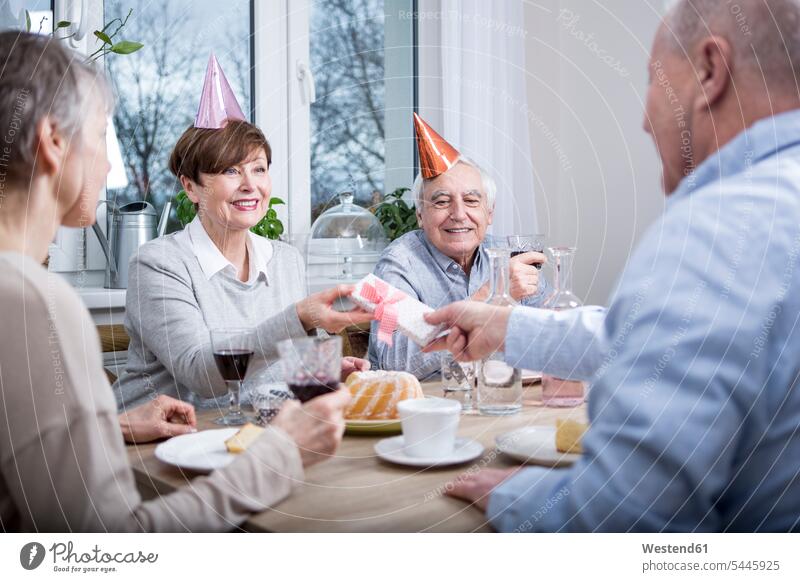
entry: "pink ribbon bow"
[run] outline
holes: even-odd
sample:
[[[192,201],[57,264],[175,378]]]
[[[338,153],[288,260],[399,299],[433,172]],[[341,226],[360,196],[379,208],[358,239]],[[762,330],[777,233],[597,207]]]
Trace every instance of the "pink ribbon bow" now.
[[[378,330],[378,339],[390,346],[393,344],[392,336],[397,327],[398,313],[397,303],[404,299],[406,295],[400,291],[393,289],[385,282],[376,278],[374,281],[374,286],[369,283],[364,283],[361,290],[362,297],[367,301],[376,305],[374,310],[374,314],[376,318],[380,323]],[[391,290],[395,292],[390,295]]]

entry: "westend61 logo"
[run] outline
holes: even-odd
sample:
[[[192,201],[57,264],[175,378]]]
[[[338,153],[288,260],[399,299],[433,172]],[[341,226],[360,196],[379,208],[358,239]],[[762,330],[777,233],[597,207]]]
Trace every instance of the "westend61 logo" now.
[[[20,552],[20,562],[22,567],[27,570],[34,570],[42,564],[48,551],[52,558],[53,571],[57,572],[88,573],[109,573],[117,571],[117,564],[153,564],[158,560],[159,554],[155,553],[131,552],[105,552],[97,545],[85,552],[78,552],[74,550],[73,542],[63,543],[54,543],[47,551],[41,543],[31,542],[24,545]]]

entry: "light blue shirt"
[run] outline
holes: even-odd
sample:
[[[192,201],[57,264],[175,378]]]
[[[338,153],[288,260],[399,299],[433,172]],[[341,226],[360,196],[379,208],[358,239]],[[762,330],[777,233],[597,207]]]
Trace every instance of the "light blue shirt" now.
[[[504,483],[491,494],[487,514],[493,525],[500,531],[775,531],[800,529],[800,284],[800,110],[760,121],[700,165],[669,198],[664,216],[649,229],[625,269],[598,337],[603,346],[594,357],[595,373],[588,403],[591,426],[583,440],[584,456],[570,470],[525,469]],[[516,308],[507,331],[506,359],[528,367],[541,334],[537,310]]]
[[[490,266],[486,249],[495,246],[506,247],[505,240],[488,235],[479,247],[469,274],[455,261],[438,250],[428,239],[422,230],[415,230],[404,235],[391,243],[384,251],[373,272],[378,277],[410,296],[435,309],[456,301],[465,300],[477,292],[490,278]],[[440,357],[439,353],[423,354],[419,346],[398,331],[394,333],[392,347],[377,340],[378,322],[373,322],[370,337],[368,356],[373,368],[387,370],[401,370],[410,372],[423,380],[440,371]],[[537,294],[522,299],[524,305],[539,305],[549,292],[544,277],[541,277]]]

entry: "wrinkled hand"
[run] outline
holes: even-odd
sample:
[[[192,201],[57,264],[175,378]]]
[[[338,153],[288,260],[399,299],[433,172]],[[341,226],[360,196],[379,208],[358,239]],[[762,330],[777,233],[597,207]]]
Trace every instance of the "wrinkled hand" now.
[[[335,453],[344,433],[344,411],[351,398],[349,390],[343,387],[335,392],[316,397],[301,406],[297,401],[287,401],[271,424],[285,431],[295,442],[299,450],[304,467],[310,466],[328,458]]]
[[[196,418],[195,411],[192,405],[164,395],[160,395],[153,400],[119,415],[119,422],[125,441],[131,443],[142,443],[164,438],[185,434],[196,431]]]
[[[342,312],[334,310],[333,305],[338,299],[349,297],[354,289],[355,285],[339,285],[335,287],[309,296],[296,304],[297,314],[306,332],[319,327],[330,333],[337,333],[348,326],[367,323],[374,319],[372,314],[358,307],[350,311]]]
[[[540,272],[534,265],[537,264],[543,264],[546,260],[545,255],[539,252],[531,251],[522,254],[512,258],[509,263],[510,287],[509,291],[512,297],[518,301],[528,296],[535,295],[538,291],[538,287]]]
[[[347,356],[342,358],[341,373],[341,381],[344,382],[351,373],[369,370],[371,366],[369,361],[359,358]]]
[[[501,307],[473,301],[461,301],[424,315],[426,322],[434,325],[443,324],[451,330],[448,335],[436,340],[424,348],[423,352],[428,353],[445,349],[451,352],[457,361],[468,362],[482,359],[495,352],[503,350],[508,322],[511,312],[511,307]]]
[[[463,476],[447,484],[445,490],[447,495],[468,501],[484,511],[487,509],[490,495],[495,488],[515,473],[519,468],[509,469],[483,469],[477,472]]]

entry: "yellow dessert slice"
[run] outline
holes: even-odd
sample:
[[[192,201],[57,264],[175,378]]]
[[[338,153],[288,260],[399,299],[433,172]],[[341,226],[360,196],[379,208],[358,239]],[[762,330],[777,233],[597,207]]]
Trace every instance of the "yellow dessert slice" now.
[[[558,419],[556,422],[556,449],[560,452],[565,453],[582,454],[583,450],[581,444],[581,440],[583,435],[588,428],[588,425],[583,423],[572,420],[564,420]]]
[[[224,442],[229,453],[238,454],[244,452],[261,434],[264,430],[263,428],[248,422],[235,434]]]

